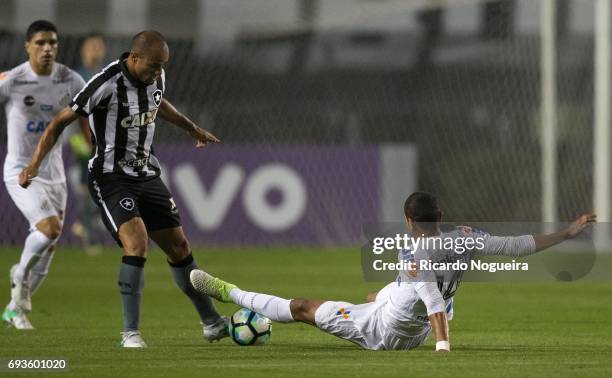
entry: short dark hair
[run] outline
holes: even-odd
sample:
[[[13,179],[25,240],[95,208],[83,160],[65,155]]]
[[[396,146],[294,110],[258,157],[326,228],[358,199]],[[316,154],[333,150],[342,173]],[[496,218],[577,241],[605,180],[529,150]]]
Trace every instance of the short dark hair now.
[[[131,51],[141,53],[145,51],[158,44],[167,44],[165,37],[159,32],[155,30],[146,30],[136,34],[132,39]]]
[[[35,34],[39,32],[54,32],[58,35],[57,29],[55,25],[49,21],[45,20],[37,20],[30,24],[26,32],[26,41],[30,41]]]
[[[406,217],[411,219],[416,222],[419,227],[426,229],[433,229],[441,219],[441,210],[439,207],[437,197],[427,192],[413,192],[406,200],[404,204],[404,213]]]

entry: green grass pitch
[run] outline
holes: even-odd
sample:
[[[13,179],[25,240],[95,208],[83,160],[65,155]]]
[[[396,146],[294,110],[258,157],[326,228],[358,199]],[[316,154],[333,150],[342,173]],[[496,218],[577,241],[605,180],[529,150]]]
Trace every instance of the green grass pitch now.
[[[17,358],[68,358],[70,370],[60,375],[87,376],[149,376],[270,377],[283,376],[306,377],[396,376],[411,377],[440,376],[456,377],[463,376],[612,376],[612,285],[608,283],[578,282],[567,283],[464,283],[457,294],[455,302],[455,318],[450,324],[452,352],[448,354],[434,354],[432,337],[425,346],[409,352],[390,351],[380,352],[365,351],[352,344],[302,324],[274,324],[271,342],[263,347],[239,347],[228,339],[212,344],[203,342],[197,316],[190,302],[175,286],[162,253],[158,250],[151,250],[146,266],[141,329],[149,348],[142,350],[124,350],[118,347],[121,324],[120,304],[116,281],[120,257],[119,249],[108,248],[101,256],[91,257],[76,249],[60,248],[46,282],[33,299],[34,312],[29,316],[37,330],[26,332],[2,327],[0,334],[0,359]],[[294,249],[196,249],[193,254],[200,266],[248,290],[267,292],[286,297],[310,297],[361,302],[368,291],[380,288],[382,284],[362,282],[359,250]],[[8,270],[18,257],[18,248],[0,248],[0,266],[5,284],[0,297],[5,304],[9,299]],[[217,304],[220,311],[228,315],[238,307],[232,305]]]

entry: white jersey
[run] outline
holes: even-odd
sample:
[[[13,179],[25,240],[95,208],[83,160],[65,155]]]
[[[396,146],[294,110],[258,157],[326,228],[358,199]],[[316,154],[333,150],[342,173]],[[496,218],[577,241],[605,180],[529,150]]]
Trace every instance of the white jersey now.
[[[444,270],[440,269],[417,270],[400,273],[396,281],[389,284],[378,293],[375,302],[355,305],[350,303],[329,301],[323,303],[315,313],[315,324],[324,331],[353,342],[367,349],[408,350],[423,344],[431,331],[429,315],[440,312],[446,312],[449,320],[453,318],[453,298],[462,280],[463,271]],[[486,233],[460,225],[456,230],[438,235],[441,240],[452,240],[457,242],[462,238],[479,238],[483,243],[477,248],[467,248],[462,251],[435,246],[414,248],[414,253],[410,250],[401,251],[399,257],[400,261],[414,261],[419,267],[419,261],[429,261],[437,263],[467,262],[476,255],[501,255],[517,257],[528,255],[537,252],[534,238],[530,235],[511,237],[492,236]]]
[[[405,324],[409,327],[419,323],[424,324],[428,322],[428,316],[437,312],[445,311],[451,315],[453,298],[462,281],[464,270],[443,269],[417,270],[413,275],[408,272],[403,271],[399,273],[396,286],[389,300],[394,303],[386,308],[388,318],[396,320],[395,327],[401,329]],[[402,261],[412,261],[416,267],[421,266],[420,261],[428,261],[434,264],[451,264],[455,262],[469,263],[472,258],[477,255],[496,255],[517,257],[526,256],[536,252],[536,245],[532,235],[515,236],[493,236],[485,232],[465,226],[460,226],[453,231],[440,234],[436,238],[443,240],[451,239],[456,241],[463,238],[481,239],[482,243],[481,248],[467,248],[459,253],[453,248],[418,248],[414,252],[409,249],[400,251],[398,258]],[[461,245],[457,242],[450,245]]]
[[[8,71],[0,74],[0,101],[7,101],[5,107],[7,120],[8,138],[8,150],[4,165],[4,181],[14,181],[29,162],[44,130],[49,123],[58,112],[70,103],[71,98],[83,88],[85,83],[78,73],[59,63],[54,63],[51,75],[47,76],[39,76],[32,69],[28,61]],[[44,183],[52,184],[65,182],[65,176],[62,155],[62,143],[58,141],[42,162],[38,175],[34,180]]]

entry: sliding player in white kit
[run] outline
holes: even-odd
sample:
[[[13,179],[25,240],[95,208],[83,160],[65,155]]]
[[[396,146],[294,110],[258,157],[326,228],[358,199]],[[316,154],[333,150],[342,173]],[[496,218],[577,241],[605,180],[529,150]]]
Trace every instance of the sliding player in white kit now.
[[[19,263],[10,269],[11,289],[11,300],[3,312],[2,320],[18,329],[33,329],[26,314],[31,311],[31,296],[40,286],[47,273],[54,254],[55,245],[61,233],[67,197],[66,181],[63,164],[61,143],[57,144],[43,163],[29,190],[19,187],[18,177],[22,169],[26,167],[47,125],[60,110],[64,108],[86,83],[79,74],[63,65],[55,62],[58,46],[57,28],[49,21],[39,20],[32,23],[27,30],[25,46],[30,60],[0,75],[0,101],[6,100],[6,110],[8,134],[8,150],[4,165],[4,181],[9,195],[30,224],[30,233],[26,238]],[[88,125],[86,120],[79,125],[89,141]]]
[[[313,325],[326,332],[355,343],[366,349],[377,350],[407,350],[415,348],[423,344],[433,328],[436,339],[436,351],[450,352],[448,321],[452,316],[452,300],[462,280],[463,270],[419,269],[421,261],[436,263],[468,262],[475,255],[501,255],[517,257],[535,253],[578,235],[597,218],[592,214],[584,214],[562,231],[546,235],[526,235],[514,237],[493,236],[461,226],[451,232],[441,233],[439,229],[442,213],[434,196],[423,192],[415,192],[404,203],[404,212],[409,233],[426,238],[436,238],[456,240],[469,237],[475,240],[479,237],[482,243],[477,250],[445,250],[438,246],[425,249],[420,247],[400,252],[399,261],[412,261],[415,265],[399,274],[397,280],[387,285],[379,292],[368,295],[368,303],[354,305],[350,303],[308,299],[295,299],[289,300],[269,295],[244,291],[201,270],[192,270],[191,282],[198,291],[224,302],[231,302],[261,314],[275,321],[284,322],[298,321]]]

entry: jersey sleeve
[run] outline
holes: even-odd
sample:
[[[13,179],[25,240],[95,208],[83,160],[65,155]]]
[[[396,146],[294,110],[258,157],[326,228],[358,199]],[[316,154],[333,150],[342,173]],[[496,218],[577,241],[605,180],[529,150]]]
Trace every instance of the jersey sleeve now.
[[[488,235],[484,241],[484,248],[475,251],[477,254],[484,255],[498,255],[516,257],[527,256],[536,252],[536,248],[535,241],[532,235],[512,236],[492,236]]]
[[[85,85],[73,98],[69,105],[73,111],[82,116],[87,116],[92,113],[97,106],[104,100],[108,99],[113,93],[113,84],[111,83],[113,76],[120,72],[119,61],[117,60],[108,65],[99,73],[90,79]]]
[[[0,101],[4,101],[10,96],[12,79],[11,81],[10,71],[6,71],[4,72],[0,72]]]
[[[97,106],[103,99],[112,94],[109,90],[109,87],[106,82],[101,84],[92,79],[75,95],[69,106],[73,111],[82,116],[89,116]]]
[[[492,255],[518,257],[530,255],[536,252],[535,240],[532,235],[512,236],[495,236],[481,230],[467,226],[458,226],[457,229],[465,236],[469,236],[476,240],[478,246],[473,251],[473,255]]]
[[[444,312],[446,306],[442,295],[438,287],[436,276],[434,271],[425,269],[425,270],[419,268],[421,265],[420,261],[427,261],[431,259],[426,251],[418,248],[411,257],[404,260],[410,261],[414,269],[404,272],[408,279],[413,285],[420,299],[422,300],[426,307],[428,316],[440,312]]]

